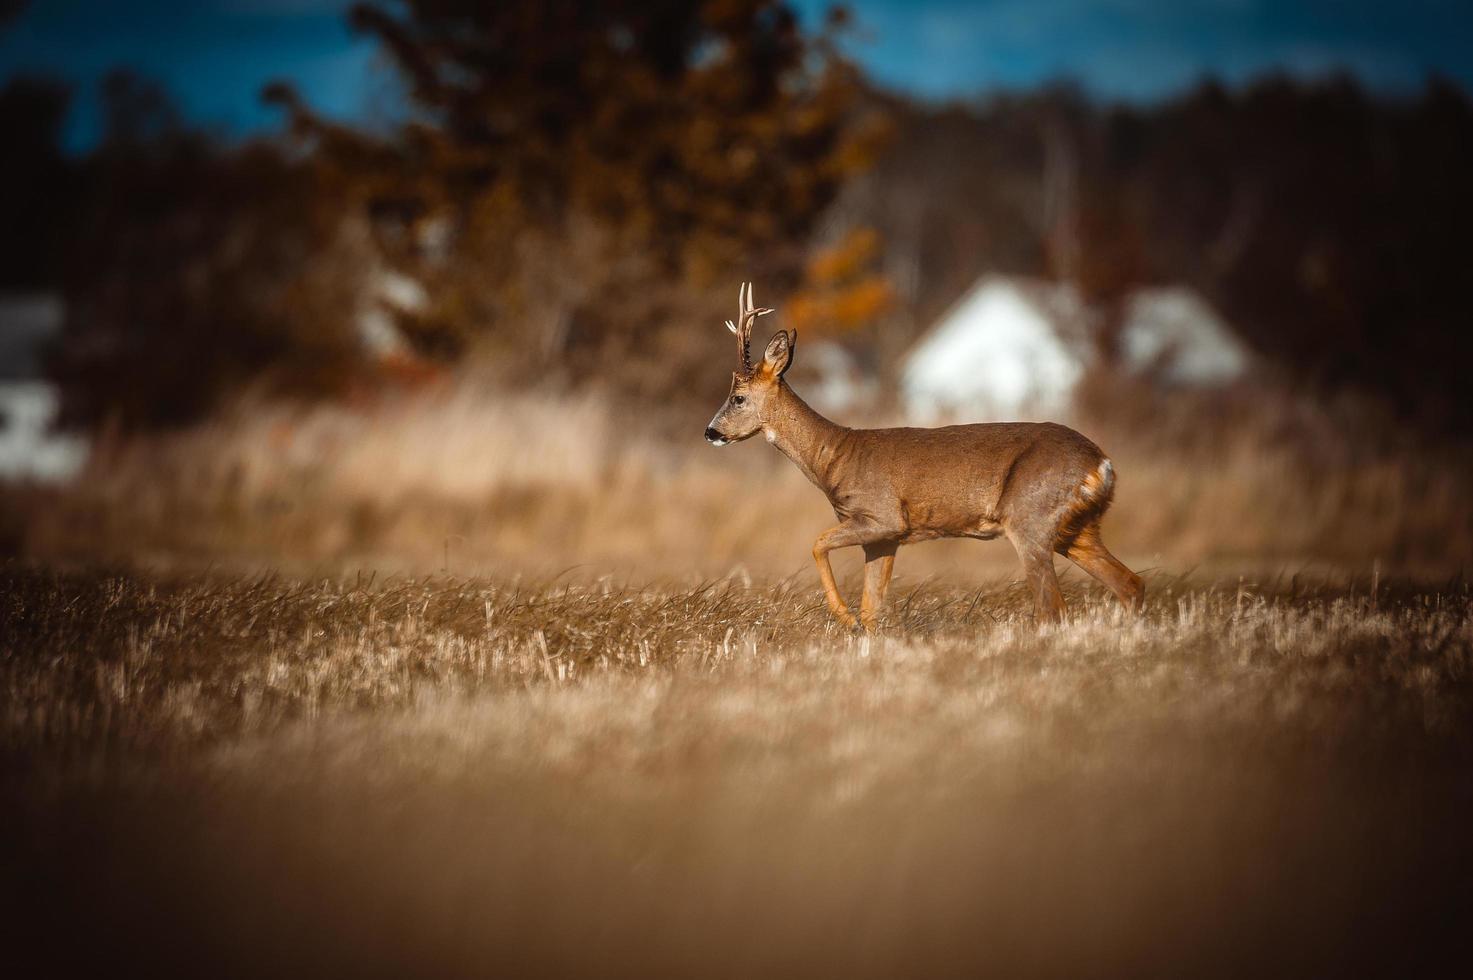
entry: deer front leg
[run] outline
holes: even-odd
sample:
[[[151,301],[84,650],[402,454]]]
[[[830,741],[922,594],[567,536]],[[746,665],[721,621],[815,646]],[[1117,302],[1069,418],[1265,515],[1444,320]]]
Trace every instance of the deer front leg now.
[[[879,611],[882,606],[890,582],[897,546],[894,541],[865,545],[865,575],[863,596],[861,601],[860,620],[866,631],[874,632]]]
[[[836,543],[835,538],[842,535],[845,529],[841,526],[825,531],[816,541],[813,548],[813,554],[828,606],[834,617],[847,628],[854,629],[858,624],[840,593],[835,580],[828,555],[829,551],[837,547],[843,547],[852,542]]]
[[[884,533],[870,525],[850,523],[839,525],[826,531],[816,539],[813,549],[813,553],[829,609],[838,621],[850,629],[857,629],[858,623],[838,590],[828,555],[834,549],[877,542],[884,538]]]

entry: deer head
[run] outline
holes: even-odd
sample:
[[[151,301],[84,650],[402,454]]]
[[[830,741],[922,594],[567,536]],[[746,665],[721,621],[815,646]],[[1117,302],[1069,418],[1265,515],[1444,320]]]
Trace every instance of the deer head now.
[[[753,302],[751,283],[744,283],[739,293],[739,315],[736,321],[726,320],[727,326],[737,339],[741,368],[733,374],[729,395],[705,430],[705,439],[718,447],[748,438],[764,427],[769,399],[780,385],[782,377],[791,363],[796,341],[796,332],[778,331],[768,343],[762,362],[754,368],[750,359],[750,336],[753,325],[758,317],[774,312],[768,308],[756,308]]]

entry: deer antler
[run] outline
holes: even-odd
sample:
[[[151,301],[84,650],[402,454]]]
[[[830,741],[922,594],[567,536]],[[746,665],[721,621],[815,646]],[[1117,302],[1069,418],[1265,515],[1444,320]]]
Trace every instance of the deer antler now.
[[[750,337],[752,326],[756,318],[774,312],[771,308],[756,308],[753,303],[751,283],[743,283],[739,293],[739,314],[737,323],[727,319],[726,324],[730,331],[737,336],[742,367],[743,371],[750,373],[752,369],[750,358]]]

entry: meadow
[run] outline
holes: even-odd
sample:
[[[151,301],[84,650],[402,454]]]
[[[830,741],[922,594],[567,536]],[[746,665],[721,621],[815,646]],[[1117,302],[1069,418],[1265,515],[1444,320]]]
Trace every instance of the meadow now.
[[[1427,974],[1465,957],[1473,873],[1473,592],[1461,574],[1469,503],[1454,491],[1467,460],[1325,441],[1313,447],[1249,423],[1205,447],[1153,448],[1122,421],[1102,440],[1121,466],[1120,502],[1105,534],[1148,579],[1146,615],[1130,619],[1090,579],[1067,573],[1068,620],[1038,629],[1005,545],[904,548],[880,633],[855,637],[829,620],[806,554],[824,502],[763,445],[717,452],[656,433],[630,437],[598,400],[502,399],[490,404],[458,391],[444,400],[383,413],[255,413],[150,445],[104,446],[89,478],[71,490],[12,494],[14,556],[0,567],[0,799],[7,955],[39,976],[78,969],[243,975],[854,975]]]
[[[0,0],[0,318],[0,391],[28,393],[0,418],[0,977],[1219,977],[1473,977],[1473,411],[1465,270],[1473,208],[1473,69],[1454,4],[1102,4],[818,3],[781,0],[56,3]],[[1041,626],[1007,541],[939,541],[901,548],[876,632],[840,629],[823,603],[811,550],[836,513],[793,464],[759,438],[718,450],[702,439],[733,378],[785,332],[792,390],[844,426],[905,425],[931,392],[986,389],[1009,414],[1071,424],[1108,454],[1116,481],[1102,541],[1147,584],[1138,616],[1058,557],[1067,615]],[[1039,505],[1039,454],[1014,458],[1002,481]],[[938,447],[921,456],[954,495],[975,481]],[[920,527],[949,509],[891,480]],[[861,553],[844,549],[833,567],[857,606]],[[39,463],[90,447],[75,479]],[[981,421],[979,402],[927,423]],[[862,482],[885,483],[878,449]],[[739,280],[748,300],[723,330]]]
[[[1405,591],[1367,582],[1200,585],[1155,575],[1148,616],[1129,621],[1092,589],[1070,588],[1076,614],[1060,628],[1035,629],[1019,587],[961,590],[933,583],[904,590],[881,636],[858,638],[835,629],[805,584],[672,586],[409,579],[164,579],[10,569],[2,577],[5,792],[9,949],[48,972],[121,963],[158,972],[440,974],[1006,973],[1120,975],[1145,971],[1290,974],[1430,968],[1462,941],[1469,911],[1473,609],[1469,590]]]

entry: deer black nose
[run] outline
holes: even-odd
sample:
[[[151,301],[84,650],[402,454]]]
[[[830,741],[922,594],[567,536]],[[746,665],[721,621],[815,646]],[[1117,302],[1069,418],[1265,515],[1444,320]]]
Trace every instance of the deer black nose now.
[[[715,443],[721,440],[722,436],[717,430],[712,427],[706,427],[704,434],[705,439],[709,442]]]

